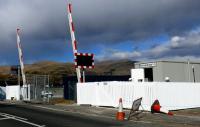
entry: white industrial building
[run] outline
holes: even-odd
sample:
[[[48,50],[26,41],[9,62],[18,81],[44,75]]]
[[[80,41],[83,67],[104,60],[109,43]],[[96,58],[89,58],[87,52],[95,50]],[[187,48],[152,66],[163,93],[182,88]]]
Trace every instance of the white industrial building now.
[[[133,81],[137,81],[141,82],[145,81],[152,82],[161,82],[165,81],[176,82],[200,82],[200,62],[190,61],[175,61],[159,60],[161,61],[145,62],[141,62],[135,63],[135,69],[132,69],[131,72],[132,77],[131,77]]]

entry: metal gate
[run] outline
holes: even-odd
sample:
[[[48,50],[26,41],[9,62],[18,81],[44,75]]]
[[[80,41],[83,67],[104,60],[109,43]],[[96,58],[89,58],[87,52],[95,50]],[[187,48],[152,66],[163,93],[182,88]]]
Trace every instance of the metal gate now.
[[[27,80],[27,84],[30,84],[30,98],[31,100],[35,100],[42,101],[44,99],[44,95],[43,94],[47,91],[49,91],[49,75],[33,75],[27,74],[29,75],[26,75]]]
[[[78,82],[74,81],[69,81],[65,82],[66,84],[64,86],[64,98],[70,100],[76,100],[76,83]]]

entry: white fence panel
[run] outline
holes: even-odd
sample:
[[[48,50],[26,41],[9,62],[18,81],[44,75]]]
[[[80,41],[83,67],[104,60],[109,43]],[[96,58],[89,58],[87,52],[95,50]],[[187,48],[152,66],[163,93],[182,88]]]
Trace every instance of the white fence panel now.
[[[78,104],[80,103],[81,104],[87,104],[96,105],[96,99],[98,99],[96,93],[97,95],[96,89],[97,85],[94,81],[94,83],[89,84],[91,83],[86,84],[88,85],[84,84],[79,84],[79,86],[77,88],[77,99],[78,101],[79,99]]]
[[[142,103],[142,107],[143,105],[144,109],[149,111],[152,103],[157,99],[160,101],[161,106],[167,109],[172,110],[191,108],[200,107],[200,83],[188,83],[166,82],[141,82],[136,83],[130,82],[119,82],[115,81],[113,82],[98,82],[82,83],[78,83],[77,86],[77,103],[80,104],[90,104],[96,106],[110,106],[117,107],[118,105],[119,98],[123,98],[123,104],[124,108],[131,108],[132,102],[136,99],[141,97],[143,98]]]
[[[19,85],[15,86],[17,85],[13,86],[6,86],[6,98],[7,100],[11,100],[11,98],[18,100],[20,100],[20,86]]]

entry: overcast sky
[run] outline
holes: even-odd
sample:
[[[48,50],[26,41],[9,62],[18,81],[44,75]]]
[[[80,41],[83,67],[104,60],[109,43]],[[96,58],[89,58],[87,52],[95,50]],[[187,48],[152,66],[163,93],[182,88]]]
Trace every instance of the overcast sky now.
[[[73,19],[75,24],[76,36],[79,52],[87,52],[95,53],[96,60],[116,60],[120,59],[141,60],[168,59],[200,59],[200,1],[198,0],[72,0],[70,1],[64,0],[0,0],[0,48],[0,65],[18,64],[18,54],[16,46],[16,28],[21,28],[20,32],[21,42],[25,63],[31,63],[43,60],[49,60],[63,62],[73,62],[73,56],[66,9],[67,3],[72,3]]]

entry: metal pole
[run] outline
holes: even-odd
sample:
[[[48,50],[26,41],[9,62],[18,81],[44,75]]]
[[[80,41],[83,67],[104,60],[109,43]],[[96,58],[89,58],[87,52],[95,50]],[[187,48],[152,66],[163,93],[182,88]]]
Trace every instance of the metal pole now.
[[[47,93],[46,90],[46,75],[43,76],[44,82],[44,96],[45,102],[48,101],[48,96],[45,94]]]
[[[20,87],[20,66],[18,66],[18,84]]]
[[[85,81],[85,69],[83,69],[83,84]]]
[[[49,102],[49,95],[50,91],[49,80],[49,75],[47,75],[47,81],[48,91],[47,89],[48,93],[48,104]]]
[[[193,67],[192,65],[193,75],[193,81],[196,82],[195,75],[194,65]]]
[[[34,82],[35,86],[34,84],[34,89],[35,101],[37,98],[37,78],[36,80],[37,76],[38,75],[34,75],[34,79],[35,83]]]
[[[42,76],[44,77],[44,91],[46,91],[46,75]]]
[[[49,74],[48,77],[48,85],[50,88],[49,81]]]
[[[188,82],[192,81],[190,79],[190,60],[188,58],[188,79],[189,81]]]
[[[34,98],[36,101],[37,97],[37,81],[36,77],[37,79],[36,75],[33,75],[34,79]]]

